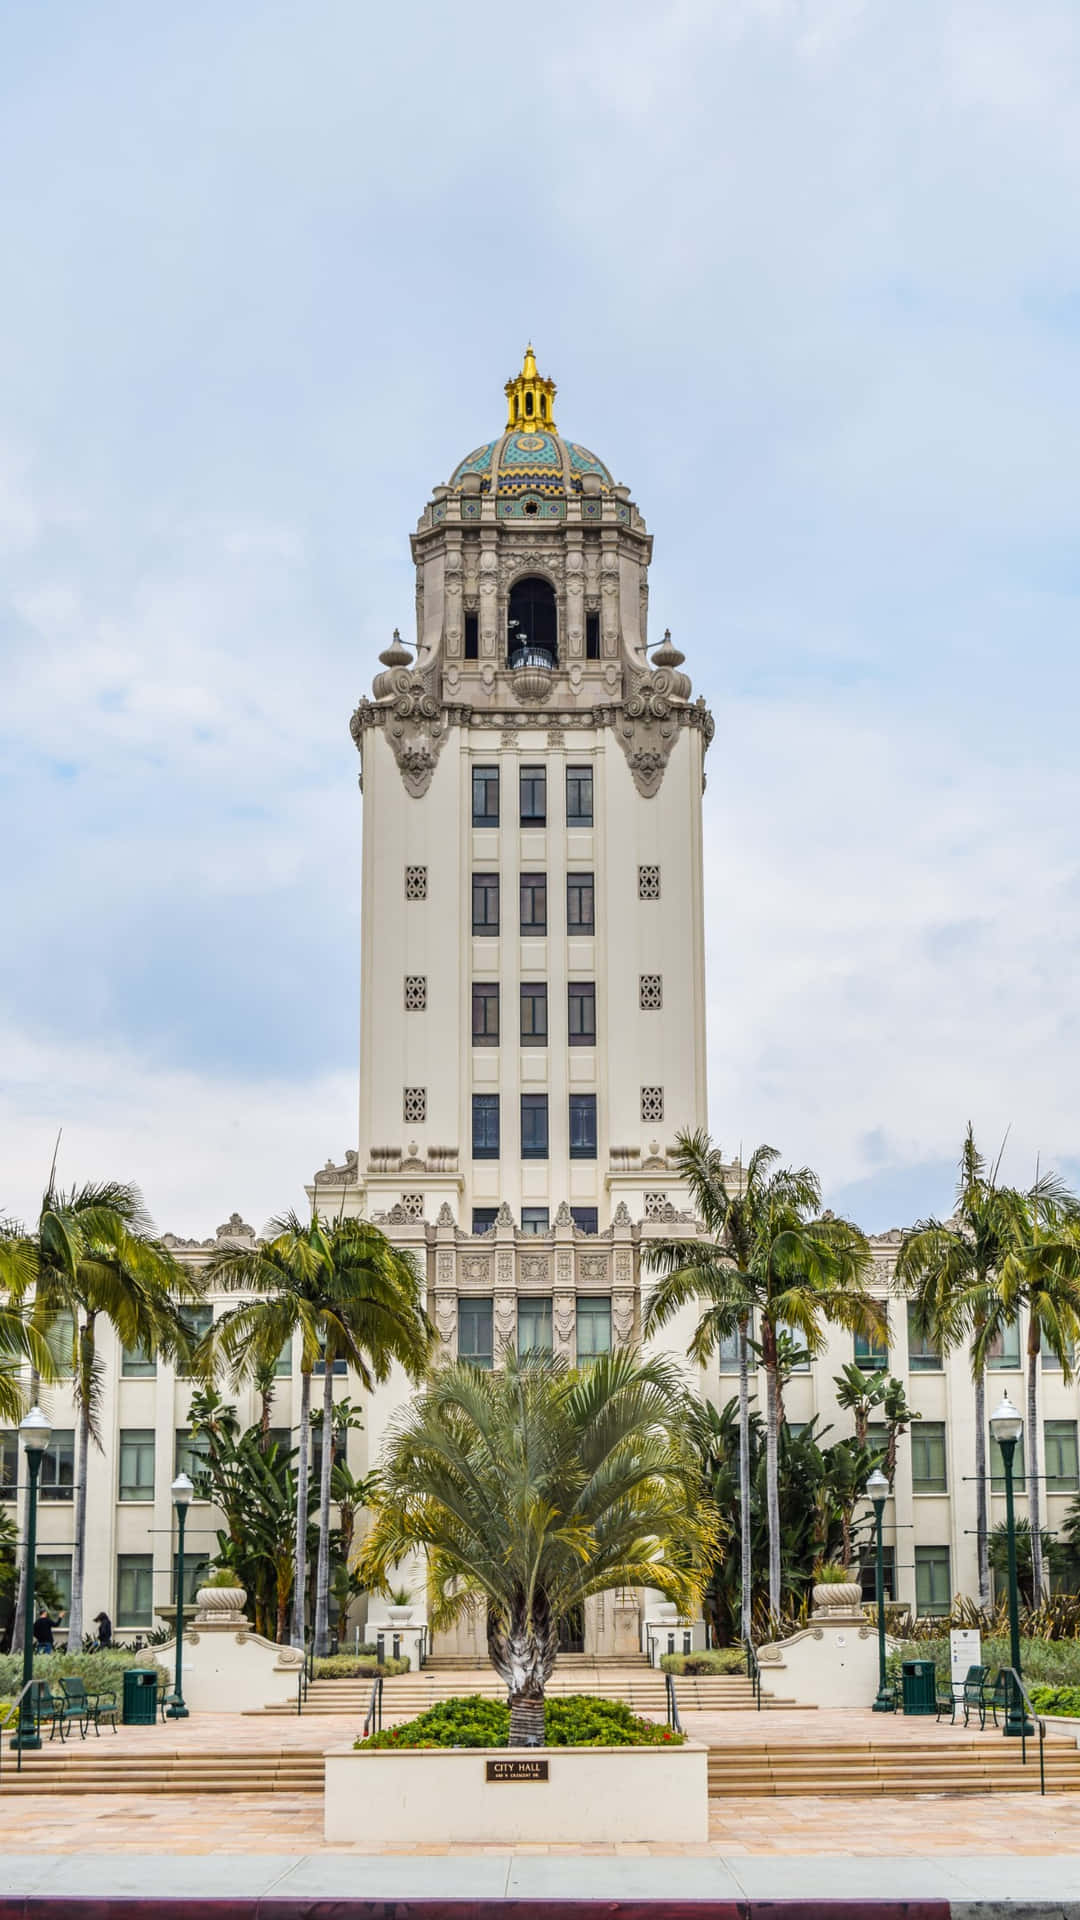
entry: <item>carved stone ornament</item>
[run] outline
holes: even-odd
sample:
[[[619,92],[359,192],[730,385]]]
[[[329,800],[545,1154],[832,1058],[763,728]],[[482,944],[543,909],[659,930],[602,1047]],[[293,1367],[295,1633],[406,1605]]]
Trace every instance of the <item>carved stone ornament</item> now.
[[[436,1224],[440,1227],[454,1227],[456,1223],[454,1215],[449,1203],[445,1201],[441,1204]]]
[[[573,1222],[570,1207],[564,1199],[559,1204],[555,1217],[555,1227],[565,1227],[572,1226]]]
[[[445,1348],[450,1348],[454,1345],[457,1323],[457,1296],[452,1293],[438,1293],[435,1300],[435,1323],[441,1345]]]
[[[627,759],[637,790],[645,797],[653,797],[658,790],[681,726],[700,726],[708,746],[716,727],[701,698],[690,707],[691,681],[680,669],[685,658],[673,645],[667,632],[660,647],[655,651],[651,670],[644,673],[630,668],[627,672],[623,703],[613,714],[613,726]]]
[[[374,703],[362,698],[350,720],[350,733],[361,753],[364,729],[381,724],[393,751],[408,794],[420,798],[428,788],[448,730],[448,718],[440,703],[437,666],[419,672],[413,668],[409,655],[395,631],[394,642],[380,657],[386,669],[373,682]]]
[[[634,1294],[613,1294],[612,1299],[612,1338],[615,1345],[628,1345],[633,1338],[634,1322]]]
[[[514,1339],[516,1327],[516,1296],[512,1293],[496,1293],[494,1300],[494,1332],[496,1351],[500,1351],[503,1346]]]
[[[584,1254],[579,1257],[579,1272],[583,1282],[606,1282],[608,1272],[606,1255]]]
[[[555,1294],[553,1306],[553,1326],[555,1350],[560,1353],[568,1355],[572,1354],[575,1322],[575,1296],[571,1294]]]
[[[491,1262],[489,1256],[465,1254],[461,1260],[461,1271],[463,1279],[474,1284],[490,1284],[491,1276]]]
[[[627,1205],[624,1200],[620,1200],[613,1214],[613,1224],[617,1226],[631,1226],[631,1219]]]
[[[527,1254],[521,1255],[521,1276],[523,1281],[534,1283],[546,1283],[551,1275],[547,1255]]]
[[[250,1624],[243,1614],[247,1596],[244,1588],[238,1585],[234,1587],[201,1587],[196,1593],[196,1606],[195,1625],[231,1628],[245,1627]]]

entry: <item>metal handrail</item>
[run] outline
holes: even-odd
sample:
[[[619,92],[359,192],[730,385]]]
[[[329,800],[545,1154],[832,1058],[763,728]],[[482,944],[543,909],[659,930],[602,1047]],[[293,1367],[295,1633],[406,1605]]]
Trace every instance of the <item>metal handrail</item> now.
[[[1021,1677],[1013,1667],[1001,1668],[1001,1673],[1016,1690],[1024,1704],[1020,1714],[1022,1764],[1026,1765],[1027,1718],[1028,1713],[1039,1728],[1039,1751],[1040,1793],[1045,1796],[1045,1766],[1044,1751],[1046,1731],[1046,1720],[1035,1711]],[[1006,1707],[1006,1725],[1008,1717],[1008,1707]]]
[[[678,1708],[674,1677],[670,1672],[665,1671],[667,1716],[668,1725],[676,1732],[682,1733],[683,1729]]]
[[[747,1677],[751,1682],[755,1698],[756,1709],[760,1712],[762,1703],[762,1686],[760,1665],[753,1644],[747,1636],[743,1641],[747,1662]]]
[[[363,1726],[362,1738],[367,1738],[372,1731],[382,1731],[383,1679],[382,1675],[376,1675],[373,1681],[368,1710]]]
[[[11,1704],[11,1717],[8,1722],[9,1730],[13,1727],[16,1734],[21,1730],[22,1720],[22,1703],[26,1695],[37,1685],[41,1685],[40,1676],[35,1676],[25,1683]],[[17,1756],[16,1771],[21,1773],[22,1755],[22,1746],[16,1746]],[[2,1735],[0,1735],[0,1757],[2,1757],[3,1745]]]

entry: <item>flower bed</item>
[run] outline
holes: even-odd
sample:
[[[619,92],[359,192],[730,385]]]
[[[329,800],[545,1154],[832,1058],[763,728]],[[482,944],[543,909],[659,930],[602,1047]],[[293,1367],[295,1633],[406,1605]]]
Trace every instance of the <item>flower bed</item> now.
[[[410,1668],[410,1659],[407,1655],[397,1658],[387,1657],[380,1664],[373,1649],[369,1656],[353,1654],[329,1656],[316,1659],[314,1665],[314,1679],[364,1678],[371,1679],[377,1675],[392,1676],[407,1672]]]
[[[446,1699],[416,1718],[354,1742],[357,1750],[403,1750],[411,1748],[505,1748],[509,1732],[509,1709],[505,1703],[479,1694]],[[548,1747],[620,1747],[681,1745],[684,1738],[665,1726],[634,1716],[624,1703],[586,1695],[550,1698],[545,1702],[545,1736]]]
[[[682,1654],[674,1653],[661,1655],[660,1665],[661,1669],[674,1675],[725,1675],[746,1673],[746,1651],[740,1647],[727,1647]]]

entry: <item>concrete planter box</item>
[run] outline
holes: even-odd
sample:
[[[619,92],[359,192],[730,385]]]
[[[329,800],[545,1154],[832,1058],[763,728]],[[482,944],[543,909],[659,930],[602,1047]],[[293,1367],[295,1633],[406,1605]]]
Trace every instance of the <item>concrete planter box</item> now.
[[[425,1843],[430,1845],[545,1842],[654,1842],[699,1843],[708,1839],[707,1748],[694,1742],[672,1747],[608,1748],[354,1750],[352,1746],[329,1749],[325,1763],[325,1839],[335,1842]],[[543,1769],[547,1776],[525,1780],[501,1777],[522,1764]]]

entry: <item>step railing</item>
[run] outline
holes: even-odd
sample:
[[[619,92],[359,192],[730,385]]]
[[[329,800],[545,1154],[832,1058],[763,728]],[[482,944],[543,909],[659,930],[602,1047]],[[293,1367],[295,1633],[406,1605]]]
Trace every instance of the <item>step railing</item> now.
[[[1021,1677],[1013,1667],[1001,1668],[1001,1676],[1006,1682],[1006,1695],[1014,1689],[1014,1696],[1012,1702],[1007,1701],[1005,1711],[1005,1730],[1007,1734],[1010,1715],[1018,1711],[1021,1730],[1021,1752],[1022,1764],[1027,1764],[1028,1714],[1037,1725],[1039,1742],[1038,1746],[1040,1781],[1040,1795],[1046,1795],[1044,1751],[1046,1730],[1046,1720],[1035,1711]],[[1017,1697],[1020,1704],[1016,1705]]]
[[[40,1680],[32,1678],[23,1685],[18,1694],[11,1703],[8,1715],[0,1732],[0,1771],[2,1771],[3,1731],[9,1730],[13,1733],[10,1744],[17,1752],[16,1771],[21,1772],[23,1747],[16,1743],[22,1729],[23,1719],[22,1709],[24,1700],[36,1686],[40,1685]],[[39,1731],[37,1716],[31,1711],[35,1729]]]
[[[747,1636],[744,1640],[744,1646],[747,1664],[747,1676],[751,1683],[754,1693],[756,1710],[760,1711],[762,1704],[762,1694],[761,1671],[757,1655],[751,1640]]]
[[[376,1675],[373,1680],[368,1710],[363,1725],[363,1738],[367,1738],[371,1732],[382,1730],[383,1680],[382,1675]]]
[[[683,1732],[678,1706],[674,1678],[671,1673],[665,1672],[664,1677],[666,1684],[665,1691],[666,1695],[667,1723],[673,1731],[679,1733]]]

